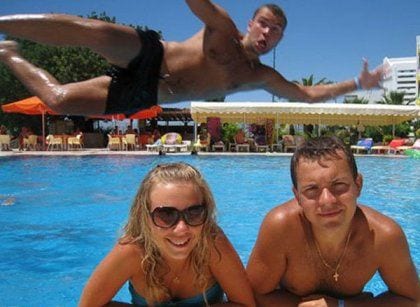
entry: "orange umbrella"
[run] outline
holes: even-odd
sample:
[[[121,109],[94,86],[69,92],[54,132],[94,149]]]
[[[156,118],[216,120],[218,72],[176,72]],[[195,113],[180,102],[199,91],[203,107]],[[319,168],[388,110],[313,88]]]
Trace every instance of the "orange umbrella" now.
[[[3,112],[18,113],[26,114],[31,115],[40,115],[44,114],[59,115],[42,102],[38,97],[34,96],[29,98],[15,102],[7,104],[1,106],[3,111]],[[105,115],[89,116],[93,118],[113,119],[120,120],[128,118],[133,119],[144,119],[153,118],[157,116],[163,109],[159,106],[153,106],[148,109],[142,110],[127,117],[123,114],[109,114]]]
[[[29,98],[15,102],[7,104],[1,106],[3,112],[14,113],[20,113],[30,115],[42,115],[42,119],[43,147],[45,150],[45,114],[58,115],[57,113],[53,111],[46,105],[38,98],[38,97],[34,96]]]
[[[15,113],[19,113],[31,115],[37,115],[48,114],[57,115],[57,113],[53,111],[38,98],[39,97],[34,96],[26,99],[11,103],[7,104],[1,106],[3,111],[4,112]]]
[[[3,111],[3,112],[18,113],[26,114],[31,115],[42,115],[42,121],[43,139],[45,143],[45,113],[46,114],[59,115],[42,102],[38,97],[34,96],[29,98],[15,102],[7,104],[1,106]],[[123,114],[108,114],[104,115],[90,116],[92,118],[97,118],[117,120],[122,120],[126,118],[133,119],[144,119],[153,118],[157,116],[163,109],[159,106],[153,106],[148,109],[142,110],[127,117]]]
[[[90,116],[92,118],[96,118],[115,121],[115,120],[134,119],[148,119],[152,118],[157,117],[158,114],[163,111],[161,107],[156,105],[150,108],[142,110],[127,117],[125,114],[112,114],[94,115]]]
[[[159,116],[157,115],[163,111],[161,107],[156,105],[157,106],[151,106],[153,107],[143,110],[142,110],[129,116],[130,119],[148,119],[153,118]]]
[[[127,117],[125,114],[112,114],[94,115],[88,116],[92,118],[97,118],[109,120],[114,120],[135,119],[147,119],[157,117],[157,116],[161,111],[162,113],[162,108],[159,106],[152,106],[151,108],[145,109],[131,115]]]

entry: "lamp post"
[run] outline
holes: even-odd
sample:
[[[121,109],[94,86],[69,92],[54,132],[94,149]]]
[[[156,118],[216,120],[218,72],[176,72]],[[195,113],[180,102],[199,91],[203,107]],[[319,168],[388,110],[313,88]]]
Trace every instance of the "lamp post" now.
[[[272,66],[275,71],[276,69],[276,48],[275,46],[273,50],[272,54],[273,52]],[[272,102],[275,102],[275,96],[276,95],[272,94]]]

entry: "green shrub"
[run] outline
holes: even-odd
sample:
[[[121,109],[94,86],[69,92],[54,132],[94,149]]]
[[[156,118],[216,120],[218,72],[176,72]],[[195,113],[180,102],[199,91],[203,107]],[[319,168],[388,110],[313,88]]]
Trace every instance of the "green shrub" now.
[[[346,139],[344,138],[349,138],[350,136],[350,132],[346,129],[340,129],[335,131],[335,136],[336,136],[342,140]]]
[[[225,144],[227,144],[231,142],[234,142],[234,137],[238,131],[239,129],[239,128],[236,124],[230,123],[224,123],[222,127],[222,139]]]
[[[402,138],[406,138],[410,132],[410,126],[409,122],[404,122],[395,126],[395,135],[400,137]]]
[[[388,144],[392,141],[393,137],[392,135],[384,135],[383,138],[383,142],[384,144]]]
[[[382,141],[383,135],[382,129],[380,127],[372,126],[367,126],[364,133],[364,136],[368,138],[372,138],[374,142],[378,142]]]

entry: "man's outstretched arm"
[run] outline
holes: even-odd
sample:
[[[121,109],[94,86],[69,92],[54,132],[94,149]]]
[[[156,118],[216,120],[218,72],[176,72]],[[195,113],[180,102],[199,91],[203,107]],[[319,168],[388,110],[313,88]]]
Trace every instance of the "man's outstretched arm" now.
[[[389,291],[375,298],[379,306],[420,306],[420,281],[414,264],[411,258],[407,241],[404,233],[400,226],[393,222],[389,222],[386,229],[387,233],[382,240],[379,255],[379,272]]]
[[[212,1],[208,0],[185,0],[191,10],[207,27],[224,30],[226,31],[230,29],[236,30],[236,27],[232,20],[226,11],[222,7],[215,5]]]
[[[316,102],[320,102],[331,99],[356,90],[359,89],[368,89],[378,87],[384,75],[385,71],[384,67],[381,66],[371,71],[368,70],[368,64],[366,60],[364,60],[362,71],[359,76],[353,79],[341,82],[330,84],[324,84],[312,86],[305,86],[288,81],[281,75],[275,71],[269,68],[266,68],[264,89],[277,96],[292,99],[297,101]]]

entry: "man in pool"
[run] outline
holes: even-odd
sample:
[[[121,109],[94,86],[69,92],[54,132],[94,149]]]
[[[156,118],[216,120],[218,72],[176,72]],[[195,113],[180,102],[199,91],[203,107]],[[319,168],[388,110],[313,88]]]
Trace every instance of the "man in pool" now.
[[[357,203],[362,187],[362,175],[358,173],[353,154],[342,142],[334,138],[320,138],[307,141],[304,145],[296,150],[291,161],[291,174],[295,198],[271,210],[262,223],[258,237],[247,266],[247,271],[260,306],[418,306],[420,299],[420,286],[415,267],[410,256],[408,245],[402,229],[395,221],[371,208]],[[378,270],[389,291],[375,297],[363,292],[363,288]]]
[[[84,46],[101,55],[114,66],[113,70],[107,75],[84,81],[62,85],[47,72],[31,64],[20,55],[16,43],[12,41],[4,41],[0,43],[0,59],[28,89],[33,94],[37,96],[57,113],[83,115],[121,113],[131,114],[159,103],[165,103],[221,97],[235,92],[259,89],[264,89],[275,95],[301,101],[316,102],[326,100],[360,88],[367,89],[378,86],[383,74],[382,67],[369,72],[367,62],[363,63],[363,68],[359,76],[350,80],[334,84],[311,86],[304,86],[288,81],[278,72],[260,62],[258,57],[273,49],[283,37],[287,23],[287,19],[282,9],[274,4],[264,5],[257,9],[253,17],[249,22],[246,35],[241,34],[225,10],[208,0],[185,0],[191,10],[204,24],[204,28],[184,42],[171,42],[161,41],[155,31],[137,31],[131,27],[67,15],[50,14],[34,15],[16,15],[0,17],[0,32],[13,36],[56,46]]]

